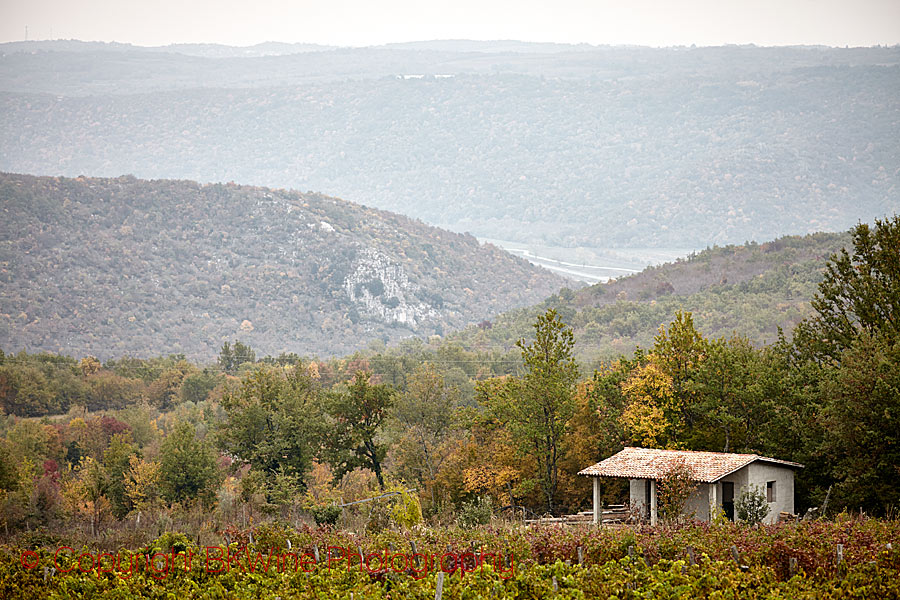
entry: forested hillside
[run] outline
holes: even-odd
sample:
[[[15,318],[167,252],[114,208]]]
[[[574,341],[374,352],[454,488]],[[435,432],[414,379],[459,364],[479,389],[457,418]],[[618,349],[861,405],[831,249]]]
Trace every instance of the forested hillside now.
[[[452,340],[472,349],[512,349],[516,341],[530,334],[534,318],[549,308],[554,308],[575,331],[578,355],[583,362],[631,353],[637,345],[647,348],[652,345],[659,326],[670,321],[678,310],[691,311],[699,331],[711,338],[741,335],[758,345],[776,341],[779,326],[789,335],[795,324],[811,313],[810,301],[823,275],[827,259],[850,242],[849,234],[820,233],[806,236],[791,236],[764,243],[711,248],[672,263],[647,268],[641,273],[574,291],[566,289],[535,306],[504,313],[491,322],[473,326],[452,336]]]
[[[264,353],[296,352],[305,355],[345,353],[365,346],[372,340],[392,341],[415,335],[439,334],[479,321],[512,306],[536,303],[562,287],[564,280],[468,235],[447,232],[408,218],[321,195],[235,185],[202,185],[187,181],[142,181],[130,176],[113,179],[72,179],[3,174],[0,180],[0,346],[6,350],[28,349],[107,357],[177,353],[206,361],[217,354],[224,341],[239,337]]]
[[[900,48],[610,48],[447,42],[362,49],[340,49],[272,56],[210,58],[159,49],[96,45],[5,45],[0,64],[0,170],[53,175],[139,176],[257,184],[317,190],[486,238],[561,247],[697,248],[820,231],[838,231],[899,210],[900,156]]]

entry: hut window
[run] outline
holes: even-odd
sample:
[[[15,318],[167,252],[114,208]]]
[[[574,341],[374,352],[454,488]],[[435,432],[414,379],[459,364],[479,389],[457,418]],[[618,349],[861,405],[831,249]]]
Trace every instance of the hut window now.
[[[776,481],[770,481],[766,483],[766,490],[767,502],[771,503],[776,501]]]

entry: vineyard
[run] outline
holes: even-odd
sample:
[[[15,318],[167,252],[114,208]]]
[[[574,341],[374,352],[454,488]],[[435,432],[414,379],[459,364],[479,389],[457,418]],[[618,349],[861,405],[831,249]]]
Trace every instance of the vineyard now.
[[[7,598],[414,598],[749,598],[900,598],[900,553],[896,548],[900,521],[843,516],[831,522],[794,523],[764,526],[689,524],[614,529],[585,527],[523,528],[500,523],[473,529],[417,527],[410,530],[358,535],[348,531],[272,522],[252,529],[223,531],[219,542],[196,544],[180,533],[168,532],[142,547],[124,549],[112,538],[79,545],[42,531],[27,532],[0,550],[0,597]]]

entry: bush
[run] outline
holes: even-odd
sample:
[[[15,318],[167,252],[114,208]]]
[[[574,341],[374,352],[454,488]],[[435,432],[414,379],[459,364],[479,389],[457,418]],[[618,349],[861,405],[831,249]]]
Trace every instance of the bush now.
[[[697,490],[696,478],[691,467],[682,460],[678,460],[665,473],[663,477],[658,483],[659,512],[663,519],[669,522],[676,522],[683,518],[682,512],[689,498]]]
[[[748,488],[744,488],[740,496],[735,504],[735,509],[738,519],[752,525],[758,524],[768,515],[770,508],[766,500],[766,497],[759,486],[752,485]]]
[[[175,553],[185,552],[191,546],[191,542],[182,532],[170,531],[164,533],[148,545],[148,549],[150,553],[157,552],[169,552],[174,550]]]
[[[493,513],[493,506],[490,496],[485,496],[477,498],[471,502],[464,503],[460,509],[457,516],[457,522],[460,527],[467,528],[472,528],[488,523]]]
[[[408,528],[413,526],[422,522],[422,512],[420,503],[418,498],[401,489],[399,494],[393,499],[391,513],[391,517],[394,524],[402,528]]]
[[[313,507],[311,510],[312,515],[317,525],[335,525],[341,516],[342,508],[335,505],[327,505],[325,506]]]

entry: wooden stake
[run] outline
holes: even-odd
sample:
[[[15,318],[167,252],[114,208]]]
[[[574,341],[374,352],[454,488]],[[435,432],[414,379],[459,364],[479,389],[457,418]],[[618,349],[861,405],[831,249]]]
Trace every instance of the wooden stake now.
[[[797,570],[798,562],[796,557],[789,557],[789,574],[792,578],[796,574]]]
[[[435,600],[441,600],[444,580],[444,571],[439,571],[437,575],[435,596]]]
[[[749,569],[749,566],[741,563],[739,553],[735,545],[732,545],[730,549],[734,562],[738,565],[741,570],[745,571]]]
[[[583,548],[580,546],[578,546],[577,549],[578,564],[581,565],[583,564]]]

